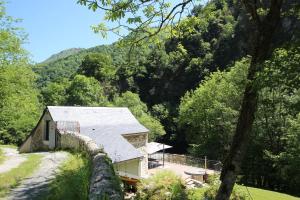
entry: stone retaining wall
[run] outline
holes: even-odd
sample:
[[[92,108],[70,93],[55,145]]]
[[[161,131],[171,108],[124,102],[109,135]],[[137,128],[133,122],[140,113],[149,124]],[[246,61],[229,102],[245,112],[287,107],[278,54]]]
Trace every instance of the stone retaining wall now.
[[[119,200],[123,199],[123,194],[120,187],[120,182],[118,177],[115,173],[111,161],[103,151],[103,148],[98,146],[91,138],[79,134],[68,132],[64,132],[59,134],[61,135],[60,139],[60,148],[65,149],[72,149],[78,151],[83,151],[88,153],[92,162],[92,174],[90,182],[90,189],[89,200],[103,200],[107,199],[114,200]]]

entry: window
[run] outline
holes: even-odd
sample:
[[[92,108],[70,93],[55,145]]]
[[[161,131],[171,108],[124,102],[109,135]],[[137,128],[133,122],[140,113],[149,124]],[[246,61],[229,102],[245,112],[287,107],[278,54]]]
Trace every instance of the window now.
[[[50,120],[46,120],[46,125],[45,136],[45,140],[48,141],[49,141],[49,137],[50,125]]]

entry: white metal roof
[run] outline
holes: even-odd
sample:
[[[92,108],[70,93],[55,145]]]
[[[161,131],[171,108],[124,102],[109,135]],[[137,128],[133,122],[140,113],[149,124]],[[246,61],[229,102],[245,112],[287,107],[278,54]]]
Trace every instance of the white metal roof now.
[[[160,151],[164,149],[168,149],[173,147],[172,146],[160,143],[154,142],[149,142],[151,143],[147,143],[146,150],[148,154],[152,154],[156,152]]]

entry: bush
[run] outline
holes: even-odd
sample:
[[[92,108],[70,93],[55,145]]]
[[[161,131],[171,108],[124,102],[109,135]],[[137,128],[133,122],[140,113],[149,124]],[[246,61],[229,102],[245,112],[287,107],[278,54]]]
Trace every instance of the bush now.
[[[193,188],[195,189],[191,189],[187,190],[188,198],[188,200],[200,200],[204,199],[204,194],[206,190],[206,188]]]
[[[235,186],[231,194],[230,199],[231,200],[244,200],[248,199],[246,193],[240,188]],[[219,185],[220,184],[216,184],[209,187],[204,193],[204,198],[207,200],[214,200],[218,191]]]
[[[187,199],[187,196],[185,192],[185,187],[183,182],[180,177],[179,177],[171,171],[168,171],[164,170],[147,179],[142,180],[138,185],[137,188],[137,197],[135,198],[142,200],[146,199],[149,200],[166,200],[164,199],[180,200]]]

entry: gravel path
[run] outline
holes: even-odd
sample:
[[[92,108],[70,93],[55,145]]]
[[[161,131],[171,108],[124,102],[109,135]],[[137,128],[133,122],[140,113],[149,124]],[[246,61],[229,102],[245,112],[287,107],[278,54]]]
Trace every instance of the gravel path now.
[[[23,162],[27,159],[26,155],[18,153],[17,149],[5,147],[0,147],[3,151],[6,158],[2,164],[0,164],[0,173],[3,173],[11,170],[12,169],[17,167]]]
[[[19,186],[11,191],[12,192],[8,195],[7,199],[12,200],[29,200],[36,198],[42,193],[47,191],[49,182],[55,178],[55,175],[58,171],[58,167],[67,159],[68,155],[68,153],[64,152],[45,152],[41,153],[38,153],[43,155],[42,161],[39,168],[29,177],[23,180]]]

